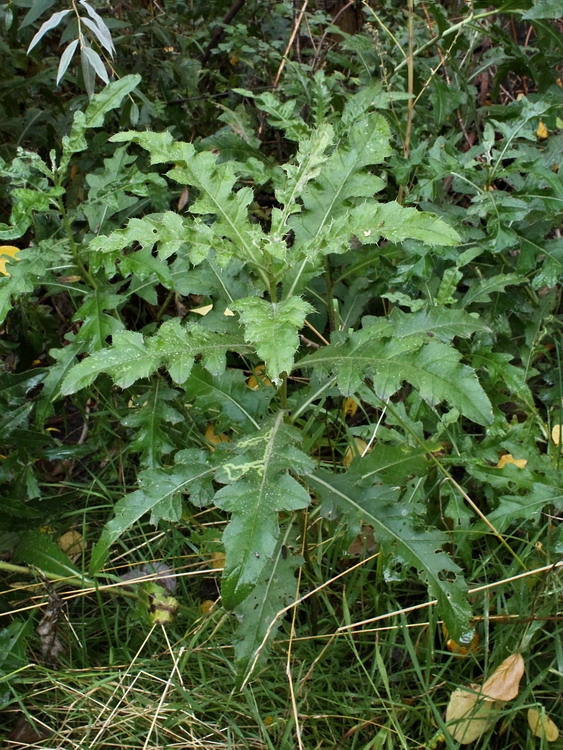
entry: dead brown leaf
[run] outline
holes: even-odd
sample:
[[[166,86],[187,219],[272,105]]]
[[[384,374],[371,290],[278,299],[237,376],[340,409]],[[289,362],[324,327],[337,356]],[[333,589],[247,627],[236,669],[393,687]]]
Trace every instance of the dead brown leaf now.
[[[456,689],[452,694],[446,712],[446,720],[450,734],[455,741],[463,745],[471,743],[477,739],[494,724],[498,716],[498,704],[481,694],[479,685],[472,685]]]
[[[529,725],[533,735],[540,738],[543,738],[549,742],[553,742],[557,740],[559,736],[559,730],[555,723],[542,711],[534,708],[530,708],[527,715]]]
[[[524,673],[525,667],[523,658],[521,654],[512,654],[503,661],[484,684],[482,690],[483,694],[491,699],[505,702],[514,699],[518,694],[520,681]]]

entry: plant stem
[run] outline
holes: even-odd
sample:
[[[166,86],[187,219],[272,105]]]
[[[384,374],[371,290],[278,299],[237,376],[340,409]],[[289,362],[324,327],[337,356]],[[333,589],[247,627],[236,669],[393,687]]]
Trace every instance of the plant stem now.
[[[76,576],[61,577],[60,575],[46,572],[41,570],[40,573],[46,579],[54,582],[79,583],[82,585],[95,586],[95,582],[87,578],[80,578]],[[36,575],[36,568],[17,565],[11,563],[0,561],[0,571],[4,571],[8,573],[15,573],[21,575]]]
[[[169,305],[175,294],[174,290],[170,290],[167,295],[163,303],[156,314],[156,321],[160,322]]]
[[[287,373],[283,372],[281,375],[282,379],[282,383],[279,387],[278,391],[280,399],[280,409],[287,412]]]
[[[327,255],[324,258],[324,272],[326,288],[328,311],[328,316],[329,330],[331,333],[335,331],[337,327],[336,317],[333,302],[333,284],[329,261]]]
[[[410,96],[407,103],[407,118],[404,147],[404,157],[408,158],[410,151],[410,147],[414,109],[414,15],[414,0],[408,0],[408,41],[409,45],[407,62],[408,93]]]
[[[407,65],[407,88],[409,96],[407,103],[407,118],[403,151],[404,158],[408,159],[410,148],[415,101],[414,98],[414,0],[408,0],[408,54],[406,59]],[[405,190],[404,185],[400,185],[397,197],[397,202],[402,205]]]
[[[71,225],[63,201],[58,198],[56,202],[62,217],[66,233],[68,238],[71,251],[73,258],[81,273],[92,289],[96,290],[97,286],[96,280],[84,265],[80,257],[77,245],[74,239]]]

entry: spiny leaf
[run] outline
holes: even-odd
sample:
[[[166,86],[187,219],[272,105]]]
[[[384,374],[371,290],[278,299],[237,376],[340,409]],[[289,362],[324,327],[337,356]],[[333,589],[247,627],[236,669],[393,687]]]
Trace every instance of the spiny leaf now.
[[[390,134],[387,122],[381,115],[373,113],[358,119],[349,130],[341,135],[339,143],[324,167],[318,178],[308,183],[301,197],[304,205],[303,213],[293,216],[290,223],[295,233],[297,243],[302,243],[315,236],[328,223],[347,208],[351,199],[361,197],[371,197],[383,187],[383,181],[365,170],[366,166],[379,163],[392,152],[389,143]]]
[[[458,336],[466,338],[476,331],[490,331],[489,327],[480,321],[479,317],[475,317],[460,309],[448,309],[441,307],[434,306],[410,313],[406,313],[394,307],[389,319],[395,324],[395,331],[394,335],[403,337],[428,333],[436,337],[441,341],[447,342]]]
[[[226,551],[226,563],[222,584],[222,595],[225,606],[230,609],[243,601],[253,588],[267,563],[273,556],[279,534],[278,512],[306,508],[310,501],[309,493],[288,472],[301,472],[309,470],[312,466],[311,460],[295,446],[300,434],[283,422],[284,413],[280,410],[273,419],[264,424],[259,433],[247,438],[242,438],[235,444],[230,444],[231,456],[223,460],[215,479],[227,485],[216,493],[214,500],[216,505],[232,514],[232,519],[224,532],[223,539]]]
[[[366,485],[354,483],[354,475],[345,474],[338,476],[320,470],[307,476],[307,483],[316,494],[350,521],[360,519],[374,527],[376,539],[386,545],[388,550],[399,556],[406,564],[414,566],[427,584],[430,596],[436,599],[448,630],[456,641],[463,640],[473,635],[469,620],[470,612],[466,599],[466,588],[460,569],[441,548],[448,540],[444,534],[435,529],[423,528],[417,516],[421,509],[415,505],[397,502],[396,491],[382,485]]]
[[[128,141],[137,143],[150,152],[152,164],[174,162],[177,166],[168,172],[168,176],[180,183],[197,187],[200,193],[197,199],[190,207],[190,211],[195,214],[216,216],[216,221],[213,227],[215,237],[224,237],[230,240],[232,256],[241,258],[261,268],[266,261],[262,248],[266,238],[259,225],[250,223],[248,215],[248,207],[253,198],[253,192],[248,188],[233,190],[237,177],[234,167],[231,163],[217,163],[217,155],[207,152],[196,152],[192,144],[174,141],[169,133],[157,133],[128,131],[113,136],[111,140],[120,142]]]
[[[82,325],[76,336],[76,341],[87,341],[89,353],[105,347],[108,337],[114,335],[124,327],[122,322],[116,316],[107,314],[105,310],[115,310],[127,300],[124,296],[113,293],[108,289],[104,290],[97,288],[86,296],[82,304],[73,317],[73,321],[82,321]]]
[[[305,139],[300,142],[295,164],[287,164],[282,167],[286,175],[284,180],[280,179],[275,191],[277,201],[284,206],[283,212],[276,208],[277,213],[272,212],[272,234],[283,232],[288,214],[302,210],[297,201],[308,183],[317,177],[328,158],[326,152],[328,148],[334,142],[334,129],[329,125],[324,125],[314,131]]]
[[[288,372],[292,369],[295,353],[299,345],[298,331],[303,325],[306,315],[314,311],[310,304],[299,297],[294,296],[276,303],[257,298],[248,298],[239,300],[230,307],[238,312],[245,327],[245,339],[253,344],[259,357],[265,361],[268,375],[279,386],[281,373]]]
[[[263,644],[265,637],[269,636],[263,647],[258,664],[268,653],[268,644],[275,635],[282,620],[278,617],[278,622],[272,625],[281,610],[289,604],[295,596],[296,584],[295,571],[302,563],[302,559],[287,553],[287,545],[295,542],[295,534],[290,527],[278,544],[271,560],[266,564],[259,577],[254,588],[247,598],[234,609],[239,622],[234,641],[235,659],[242,675],[253,665],[256,650]]]
[[[194,323],[189,323],[184,326],[176,318],[164,323],[152,337],[143,337],[139,332],[121,331],[113,335],[113,342],[111,347],[96,352],[76,365],[67,376],[62,385],[61,391],[64,396],[83,388],[92,383],[99,374],[108,373],[117,385],[123,388],[128,387],[138,380],[147,377],[162,366],[166,367],[175,383],[183,383],[189,377],[196,354],[202,355],[204,365],[210,372],[218,374],[225,368],[226,350],[243,351],[247,348],[235,337],[207,330]]]
[[[296,366],[300,368],[315,366],[334,372],[343,395],[348,396],[357,391],[366,377],[372,379],[375,392],[382,399],[388,398],[398,391],[405,380],[413,385],[424,399],[432,405],[445,401],[470,419],[480,424],[489,424],[492,419],[492,410],[490,402],[471,369],[459,363],[460,355],[456,350],[434,339],[426,340],[419,336],[385,339],[378,335],[380,331],[367,328],[350,335],[344,343],[331,345],[301,359]]]
[[[49,269],[53,263],[60,263],[65,254],[61,252],[61,248],[48,241],[42,241],[36,245],[27,248],[20,253],[17,263],[9,263],[10,276],[0,277],[0,323],[4,320],[12,305],[12,298],[20,298],[33,291],[40,278],[44,282],[50,278]]]
[[[189,257],[194,264],[202,261],[211,246],[210,229],[203,222],[195,223],[187,223],[179,214],[170,211],[160,214],[151,214],[139,219],[135,218],[130,220],[125,228],[117,230],[106,236],[95,237],[88,245],[91,266],[94,271],[102,267],[109,273],[113,272],[115,260],[120,260],[120,270],[124,261],[128,261],[138,253],[133,253],[123,257],[123,250],[137,243],[144,250],[151,251],[157,244],[159,259],[165,260],[180,249],[185,242],[190,246]],[[159,267],[166,269],[165,265],[154,259]],[[121,272],[125,275],[129,267]]]
[[[193,493],[192,502],[197,501],[197,493],[205,492],[202,487],[206,481],[210,481],[214,468],[207,463],[207,456],[202,451],[188,450],[177,454],[175,465],[169,469],[148,469],[140,473],[139,478],[140,489],[120,499],[114,508],[114,517],[106,524],[98,541],[93,549],[90,570],[94,573],[103,565],[110,547],[120,536],[150,510],[151,514],[150,523],[157,524],[160,520],[178,521],[181,516],[181,498],[184,493]]]
[[[462,307],[467,307],[472,304],[479,302],[489,302],[491,293],[504,291],[507,286],[521,284],[525,282],[525,277],[515,274],[500,274],[489,278],[484,278],[475,279],[466,293],[462,301]]]
[[[212,375],[200,366],[195,365],[185,387],[189,398],[195,400],[195,404],[201,413],[212,412],[217,422],[217,430],[220,431],[227,426],[238,425],[248,428],[251,423],[256,429],[260,429],[257,419],[264,416],[275,393],[273,388],[263,388],[253,391],[246,385],[246,377],[241,370],[228,369],[219,376]]]
[[[141,453],[141,463],[144,467],[153,468],[158,466],[161,457],[170,453],[175,448],[164,428],[164,424],[177,424],[185,418],[169,403],[179,396],[179,391],[168,387],[161,379],[156,379],[149,390],[144,392],[136,399],[137,403],[131,407],[130,412],[122,421],[123,426],[133,429],[133,439],[130,448]]]
[[[92,97],[85,112],[79,111],[75,113],[70,135],[63,138],[63,153],[59,170],[65,174],[72,154],[85,150],[88,146],[84,135],[88,129],[102,127],[106,113],[120,105],[124,97],[134,90],[141,80],[141,75],[136,74],[126,76],[109,84],[100,92]]]
[[[15,559],[37,567],[44,573],[59,576],[63,579],[68,577],[81,579],[84,575],[74,565],[69,558],[47,534],[35,530],[26,532],[22,537],[14,553]]]

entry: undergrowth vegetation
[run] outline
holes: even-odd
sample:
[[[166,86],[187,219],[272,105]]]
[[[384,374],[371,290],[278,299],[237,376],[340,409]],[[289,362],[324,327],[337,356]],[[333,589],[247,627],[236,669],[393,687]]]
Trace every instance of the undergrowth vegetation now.
[[[0,355],[0,737],[8,747],[379,748],[561,748],[563,665],[561,630],[563,383],[561,356],[563,21],[558,2],[363,2],[116,3],[13,0],[1,4],[0,171]]]

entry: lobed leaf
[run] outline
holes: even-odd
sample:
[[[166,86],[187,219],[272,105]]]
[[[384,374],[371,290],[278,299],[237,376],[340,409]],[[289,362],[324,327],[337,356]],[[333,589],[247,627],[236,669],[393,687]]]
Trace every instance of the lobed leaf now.
[[[334,373],[341,391],[346,397],[354,394],[360,387],[365,378],[371,379],[375,393],[382,399],[387,399],[399,390],[406,380],[418,390],[422,398],[432,405],[445,401],[470,419],[480,424],[489,424],[492,420],[492,407],[473,370],[459,363],[460,354],[453,348],[433,339],[425,339],[419,336],[385,339],[368,328],[351,334],[344,343],[333,344],[303,358],[295,366],[299,368],[320,367]]]
[[[306,476],[310,488],[323,502],[328,504],[351,523],[352,519],[361,520],[373,527],[376,539],[385,545],[408,566],[414,566],[426,582],[430,596],[437,599],[440,612],[452,637],[458,641],[471,638],[473,633],[470,623],[470,611],[466,598],[467,589],[460,569],[442,549],[448,540],[447,536],[435,529],[422,527],[417,516],[421,509],[414,505],[397,502],[397,491],[384,485],[367,485],[354,482],[354,474],[337,476],[321,470]]]
[[[278,386],[281,382],[280,375],[285,372],[289,373],[293,367],[294,355],[299,345],[298,331],[303,326],[306,315],[314,311],[311,305],[298,296],[291,296],[280,302],[272,302],[257,298],[248,298],[240,300],[230,306],[235,311],[239,311],[241,320],[245,326],[245,339],[253,344],[259,357],[265,362],[268,375]]]
[[[105,526],[100,537],[93,550],[90,566],[91,573],[97,572],[104,563],[111,545],[128,529],[132,527],[145,513],[151,512],[150,522],[156,525],[160,520],[179,521],[182,511],[181,500],[184,493],[201,491],[202,482],[211,478],[214,469],[207,464],[207,457],[202,451],[182,451],[177,455],[175,465],[169,469],[147,469],[139,474],[139,490],[125,496],[115,505],[114,516]]]
[[[231,513],[232,517],[223,535],[226,554],[226,562],[222,582],[222,597],[226,608],[233,608],[242,602],[253,589],[268,562],[273,557],[279,535],[279,511],[292,511],[307,507],[311,500],[306,489],[290,475],[288,471],[301,472],[312,469],[312,461],[295,446],[300,437],[298,432],[284,423],[284,413],[280,410],[274,418],[265,423],[259,433],[230,444],[231,456],[223,460],[215,480],[227,484],[214,496],[214,503],[220,508]]]
[[[63,395],[71,394],[91,384],[99,374],[105,373],[111,376],[117,386],[124,388],[128,387],[138,380],[149,376],[162,366],[166,367],[175,383],[184,383],[190,375],[195,356],[201,355],[205,367],[215,374],[224,371],[226,350],[244,351],[247,347],[237,338],[205,329],[191,322],[183,326],[178,319],[173,319],[162,324],[156,333],[150,337],[144,337],[139,332],[119,331],[113,337],[112,346],[96,352],[79,363],[72,369],[63,382],[61,389]]]

